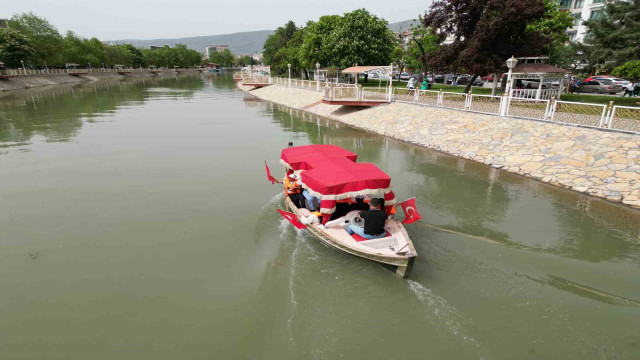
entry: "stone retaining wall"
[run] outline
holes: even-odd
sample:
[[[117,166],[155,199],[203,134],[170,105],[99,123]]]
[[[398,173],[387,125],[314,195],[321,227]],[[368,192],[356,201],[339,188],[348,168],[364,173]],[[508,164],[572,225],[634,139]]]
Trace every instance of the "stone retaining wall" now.
[[[356,127],[416,144],[533,178],[551,184],[640,208],[640,136],[536,121],[488,115],[396,102],[371,108],[357,109],[321,103],[322,94],[318,92],[272,85],[261,89],[250,90],[251,94],[268,101],[299,109]],[[248,91],[252,88],[240,86],[241,90]]]
[[[103,73],[97,72],[84,74],[79,76],[73,76],[66,74],[49,74],[27,75],[21,75],[0,81],[0,92],[4,91],[21,90],[35,87],[56,85],[92,81],[104,79],[121,79],[127,77],[153,77],[176,76],[176,73],[172,71],[167,71],[156,74],[141,72],[132,72],[131,74],[121,75],[117,73]],[[197,70],[181,70],[181,73],[197,73]]]

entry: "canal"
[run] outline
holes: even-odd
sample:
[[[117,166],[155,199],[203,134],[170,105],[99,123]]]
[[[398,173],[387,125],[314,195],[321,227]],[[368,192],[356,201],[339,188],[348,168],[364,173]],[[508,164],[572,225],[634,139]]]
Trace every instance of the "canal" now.
[[[640,358],[640,212],[411,145],[252,98],[235,88],[230,76],[215,76],[101,82],[0,94],[0,359],[484,359],[631,359]],[[284,206],[281,191],[266,180],[263,159],[279,174],[279,151],[291,141],[298,145],[328,143],[359,153],[359,161],[374,162],[391,175],[398,200],[416,197],[423,221],[406,226],[419,255],[410,278],[402,281],[381,266],[326,248],[304,231],[295,231],[275,210]],[[432,230],[430,223],[471,236]]]

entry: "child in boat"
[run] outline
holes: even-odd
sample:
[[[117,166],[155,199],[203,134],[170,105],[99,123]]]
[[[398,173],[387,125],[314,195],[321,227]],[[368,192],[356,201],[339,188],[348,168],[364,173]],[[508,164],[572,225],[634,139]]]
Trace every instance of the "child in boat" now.
[[[375,239],[385,237],[386,234],[385,223],[388,217],[387,213],[381,209],[384,203],[382,199],[375,198],[370,201],[370,210],[361,212],[358,216],[364,220],[364,227],[361,227],[356,224],[352,224],[348,226],[347,231],[350,235],[356,234],[366,239]]]

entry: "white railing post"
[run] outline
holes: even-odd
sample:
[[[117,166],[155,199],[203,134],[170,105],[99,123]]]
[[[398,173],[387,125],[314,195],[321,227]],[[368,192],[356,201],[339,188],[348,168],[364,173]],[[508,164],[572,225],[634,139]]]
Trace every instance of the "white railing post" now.
[[[443,96],[444,98],[443,92],[442,88],[438,94],[437,104],[438,106],[442,106],[443,102]]]
[[[613,101],[610,101],[609,106],[609,115],[607,120],[607,128],[611,129],[612,125],[612,121],[615,115],[615,112],[616,108],[613,104]]]
[[[508,111],[508,103],[510,99],[510,98],[506,92],[502,94],[500,102],[500,116],[506,116]]]
[[[465,103],[465,110],[470,110],[471,108],[472,96],[472,89],[470,89],[469,93],[466,94]]]
[[[416,103],[418,103],[419,96],[420,92],[420,90],[417,90],[416,92],[415,90],[413,102]]]
[[[557,101],[556,101],[555,97],[552,97],[550,102],[548,104],[549,110],[548,117],[545,117],[545,120],[553,121],[554,117],[555,119],[555,114],[557,105]]]

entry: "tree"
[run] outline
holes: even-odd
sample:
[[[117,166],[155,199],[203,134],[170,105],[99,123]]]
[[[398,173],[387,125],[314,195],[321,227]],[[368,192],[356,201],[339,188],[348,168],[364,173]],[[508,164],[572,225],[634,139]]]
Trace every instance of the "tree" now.
[[[29,41],[27,37],[15,30],[7,28],[0,28],[0,59],[5,63],[7,67],[14,68],[22,67],[21,61],[30,62],[35,57],[36,53],[35,49]]]
[[[332,54],[331,59],[328,65],[334,65],[344,68],[352,66],[356,64],[363,65],[388,65],[393,59],[393,53],[397,43],[392,31],[388,27],[388,22],[373,15],[364,9],[359,9],[349,13],[345,13],[341,20],[330,34],[326,40],[326,48],[332,49]]]
[[[264,62],[272,66],[272,71],[282,72],[282,53],[278,53],[282,48],[286,47],[288,42],[291,40],[298,29],[293,21],[289,21],[282,27],[278,27],[272,35],[268,36],[264,44],[264,50],[263,52]],[[286,62],[285,67],[286,69]]]
[[[306,28],[300,49],[299,55],[301,64],[306,68],[314,68],[317,62],[323,66],[330,66],[335,62],[334,49],[330,47],[327,41],[333,31],[338,27],[342,20],[341,16],[336,15],[321,16],[317,22],[308,22]]]
[[[234,61],[234,57],[228,49],[223,50],[225,51],[213,53],[210,57],[208,61],[225,66],[229,66],[233,65]]]
[[[420,68],[421,77],[426,77],[428,66],[428,56],[436,51],[440,46],[439,38],[432,30],[419,25],[411,27],[411,35],[408,36],[410,40],[407,52],[408,54],[408,64],[410,68],[415,69]]]
[[[62,37],[55,27],[45,19],[37,16],[31,12],[12,16],[7,25],[12,29],[17,30],[28,38],[30,42],[37,51],[34,60],[37,66],[54,65],[60,65],[62,61],[60,56],[62,47]]]
[[[554,0],[544,0],[545,13],[542,18],[528,24],[528,29],[534,31],[538,32],[550,38],[549,51],[549,63],[558,66],[567,67],[573,64],[576,60],[578,53],[577,45],[569,43],[569,36],[566,32],[567,29],[573,26],[573,18],[570,11],[562,10]]]
[[[598,67],[609,70],[630,60],[640,59],[640,0],[619,1],[607,2],[603,15],[599,18],[589,20],[584,23],[588,28],[588,34],[585,40],[585,50],[589,60],[589,65],[592,69]]]
[[[629,61],[613,69],[612,75],[617,76],[628,79],[640,80],[640,60],[632,60],[634,61]]]
[[[531,28],[529,24],[540,22],[546,18],[545,2],[539,0],[439,0],[434,2],[422,21],[425,28],[432,28],[443,42],[448,34],[452,39],[451,43],[444,44],[430,56],[427,62],[432,68],[443,71],[468,72],[473,75],[464,92],[468,92],[472,83],[477,77],[500,71],[506,59],[513,55],[522,56],[537,56],[548,53],[550,40],[550,36]]]

